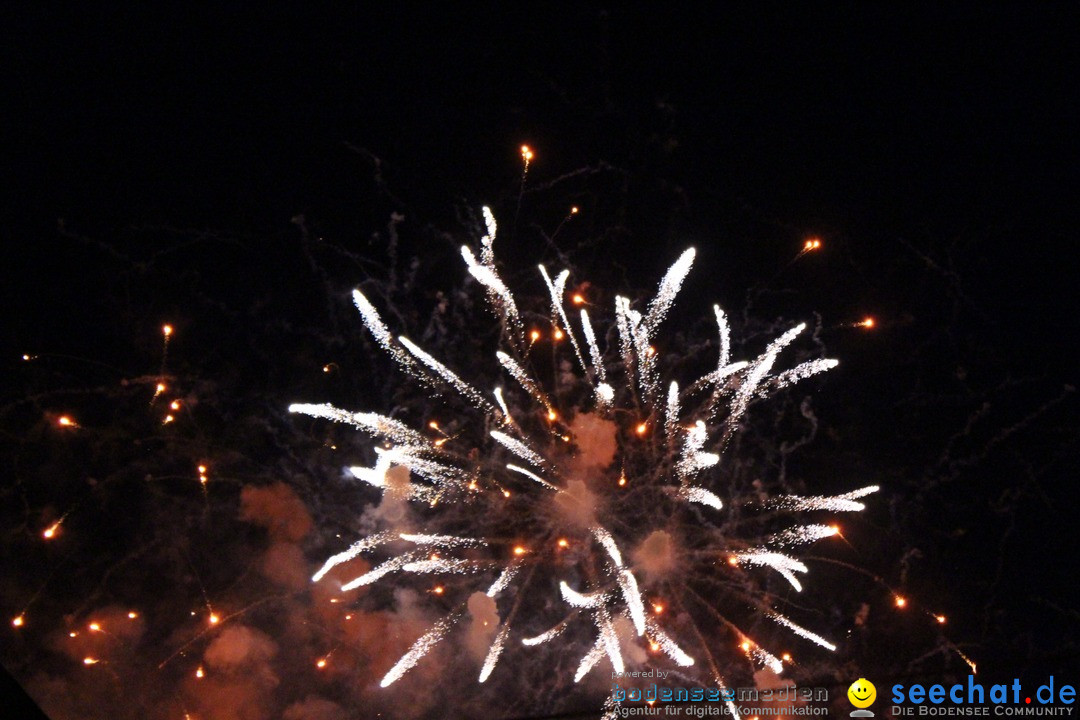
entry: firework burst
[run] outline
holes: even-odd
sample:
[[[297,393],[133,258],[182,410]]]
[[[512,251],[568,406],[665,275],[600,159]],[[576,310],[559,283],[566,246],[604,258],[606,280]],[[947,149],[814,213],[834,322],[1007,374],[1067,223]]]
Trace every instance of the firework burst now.
[[[775,593],[762,592],[773,574],[799,593],[809,568],[794,552],[838,533],[836,526],[796,521],[773,533],[741,539],[728,517],[733,505],[771,517],[861,511],[859,499],[879,489],[871,485],[838,496],[775,496],[743,502],[726,487],[724,459],[751,405],[794,383],[836,366],[835,359],[815,359],[776,371],[782,353],[806,329],[803,324],[785,331],[751,361],[732,361],[728,317],[714,305],[719,351],[716,364],[691,381],[663,380],[655,339],[694,261],[695,250],[686,250],[665,274],[653,299],[645,305],[619,295],[610,317],[567,289],[569,270],[553,275],[538,267],[551,301],[545,332],[531,329],[495,265],[495,217],[484,207],[487,229],[477,254],[467,246],[461,249],[468,272],[481,284],[502,327],[501,347],[493,358],[509,379],[508,387],[478,388],[406,337],[393,335],[369,299],[357,289],[352,297],[370,334],[407,374],[436,394],[427,413],[456,412],[449,434],[436,420],[415,427],[391,415],[349,411],[326,404],[294,404],[289,411],[352,425],[378,440],[374,466],[349,468],[352,475],[409,509],[384,528],[329,558],[312,579],[318,583],[345,564],[363,556],[363,572],[342,582],[343,592],[396,576],[403,583],[434,577],[434,593],[451,609],[425,632],[380,680],[383,688],[395,683],[467,618],[485,618],[485,650],[478,655],[480,683],[498,674],[500,658],[511,643],[532,648],[572,637],[571,648],[586,649],[572,678],[578,683],[606,657],[614,671],[653,665],[724,686],[716,644],[740,649],[750,664],[782,673],[786,662],[751,638],[742,624],[728,615],[726,604],[765,619],[830,652],[836,645],[782,613]]]

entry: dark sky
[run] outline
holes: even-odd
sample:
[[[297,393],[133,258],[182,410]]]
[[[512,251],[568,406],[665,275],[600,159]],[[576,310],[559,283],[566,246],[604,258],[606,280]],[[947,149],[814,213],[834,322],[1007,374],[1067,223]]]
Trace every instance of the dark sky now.
[[[121,368],[126,377],[154,371],[161,317],[178,318],[209,351],[177,361],[215,392],[238,391],[242,399],[215,405],[220,423],[279,400],[317,353],[274,349],[271,338],[304,339],[299,326],[378,262],[371,240],[397,211],[411,222],[405,248],[446,258],[438,233],[463,234],[465,209],[491,203],[505,218],[515,212],[550,232],[571,203],[584,209],[560,244],[572,261],[641,287],[649,286],[683,246],[697,244],[701,277],[686,289],[692,299],[792,316],[821,312],[829,351],[851,369],[820,400],[835,429],[823,452],[844,445],[834,460],[810,458],[809,469],[881,479],[889,502],[874,518],[884,537],[868,565],[893,583],[912,566],[910,583],[959,617],[954,639],[1001,674],[1077,668],[1074,522],[1077,416],[1070,388],[1078,379],[1077,226],[1080,47],[1076,4],[817,5],[751,4],[692,11],[635,5],[367,7],[346,10],[160,7],[59,9],[27,4],[4,11],[4,130],[0,236],[8,250],[3,272],[6,428],[14,477],[49,453],[30,452],[25,398],[75,392],[109,382],[83,367],[28,377],[16,361],[23,352],[66,354]],[[330,269],[296,281],[298,216],[343,253],[319,257]],[[77,494],[24,493],[14,479],[7,495],[26,499],[29,514],[60,512]],[[554,252],[541,242],[507,246],[507,261],[523,269]],[[4,665],[23,682],[40,646],[7,654]],[[324,339],[352,317],[327,311],[307,339]],[[874,337],[834,331],[868,313],[881,321]],[[825,252],[784,268],[810,234],[824,238]],[[518,149],[523,142],[537,150],[523,195]],[[338,391],[354,401],[378,396],[356,383]],[[235,324],[207,330],[211,307]],[[436,284],[445,281],[433,259],[420,270]],[[250,337],[234,331],[246,313],[256,318]],[[42,418],[59,409],[46,400],[30,403]],[[86,401],[102,419],[119,411]],[[1,597],[18,604],[22,585]],[[255,364],[251,376],[231,360]],[[257,458],[260,446],[235,450]]]

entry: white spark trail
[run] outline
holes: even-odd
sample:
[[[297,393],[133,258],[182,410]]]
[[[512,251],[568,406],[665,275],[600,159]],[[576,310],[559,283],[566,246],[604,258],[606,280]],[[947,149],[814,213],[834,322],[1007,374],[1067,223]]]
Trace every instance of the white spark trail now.
[[[546,464],[542,457],[522,442],[500,431],[490,431],[490,436],[520,458],[528,461],[538,467],[544,467]]]
[[[482,667],[479,677],[479,682],[484,683],[491,674],[503,650],[509,631],[509,624],[503,623],[488,652]]]
[[[812,524],[790,528],[772,536],[768,541],[768,545],[783,547],[793,547],[814,542],[821,539],[837,535],[838,531],[835,527],[819,524]]]
[[[619,584],[636,631],[639,636],[643,635],[645,630],[645,611],[639,588],[635,578],[631,571],[625,568],[620,571],[618,578]]]
[[[559,587],[563,598],[566,602],[572,606],[580,608],[594,608],[602,606],[608,600],[608,594],[602,591],[598,591],[587,594],[583,594],[573,589],[564,581],[560,581]]]
[[[597,526],[591,529],[592,533],[613,559],[617,567],[621,568],[623,564],[622,556],[613,538],[605,528]]]
[[[715,510],[721,510],[723,506],[723,502],[717,495],[706,489],[698,487],[687,487],[680,490],[680,496],[689,502],[697,503],[711,508]]]
[[[510,374],[536,401],[550,411],[551,409],[551,403],[525,370],[512,358],[502,351],[498,351],[496,355],[500,363]]]
[[[757,394],[759,386],[774,365],[781,350],[791,343],[807,326],[803,323],[788,331],[772,342],[754,364],[732,401],[728,422],[729,427],[734,426],[745,412],[749,404]]]
[[[605,651],[612,663],[615,672],[623,672],[625,668],[619,645],[618,637],[606,607],[601,606],[596,609],[596,619]]]
[[[482,206],[482,212],[486,226],[487,234],[481,238],[481,262],[488,267],[494,265],[494,258],[493,243],[495,239],[497,230],[497,225],[496,220],[490,208],[486,206]]]
[[[523,328],[518,310],[512,295],[497,273],[493,264],[482,264],[478,263],[470,248],[462,245],[461,253],[468,267],[469,272],[487,289],[489,297],[496,308],[501,308],[515,336],[520,338]]]
[[[551,297],[553,313],[557,315],[561,320],[583,371],[588,372],[588,368],[565,312],[562,299],[565,295],[566,282],[569,276],[569,270],[563,270],[559,274],[553,284],[544,265],[538,266],[549,291]]]
[[[836,651],[836,645],[809,630],[798,625],[783,615],[775,612],[768,615],[771,619],[789,629],[797,635],[814,643],[830,651]]]
[[[407,354],[394,344],[392,335],[382,320],[378,312],[374,306],[359,289],[354,289],[352,296],[354,304],[360,313],[365,325],[381,347],[403,366],[407,368],[411,365],[411,361]]]
[[[650,338],[663,320],[673,303],[683,283],[693,264],[696,254],[695,248],[688,248],[670,268],[661,281],[656,297],[650,304],[643,324],[646,338]]]
[[[487,546],[487,542],[483,540],[474,538],[444,535],[414,534],[402,533],[398,535],[402,540],[422,546],[449,547],[480,547]]]
[[[719,329],[720,345],[720,351],[718,365],[718,371],[724,368],[730,364],[730,334],[729,325],[725,314],[719,305],[714,304],[713,309]]]
[[[602,639],[598,637],[597,641],[590,650],[583,658],[574,676],[574,682],[579,683],[592,668],[597,664],[604,654],[604,647]]]
[[[672,381],[669,387],[665,417],[665,432],[667,440],[669,444],[674,444],[678,425],[678,416],[680,411],[679,400],[679,388],[677,382]]]
[[[421,659],[443,638],[461,615],[451,615],[437,622],[432,629],[416,641],[410,649],[394,666],[384,677],[380,683],[380,687],[385,688],[397,681]]]
[[[755,549],[733,555],[740,564],[770,567],[783,576],[792,586],[795,590],[801,592],[803,586],[793,572],[807,573],[808,569],[806,565],[800,561],[782,553],[774,552],[763,549]]]
[[[292,413],[297,413],[353,425],[378,437],[399,443],[414,445],[422,445],[430,443],[422,434],[398,421],[388,417],[374,413],[362,413],[345,411],[330,404],[312,404],[297,403],[289,405],[288,411]]]
[[[506,588],[516,575],[521,566],[516,564],[505,568],[499,576],[485,593],[489,597],[494,598]]]
[[[479,392],[466,383],[451,370],[413,343],[406,336],[399,336],[398,340],[409,352],[435,372],[458,391],[461,395],[472,401],[477,408],[484,412],[492,412],[493,408]]]
[[[646,628],[649,635],[665,654],[677,664],[683,667],[688,667],[695,664],[694,658],[688,655],[660,626],[655,620],[649,617],[646,621]]]
[[[522,639],[522,644],[526,646],[535,646],[549,641],[562,634],[569,624],[567,619],[557,625],[541,634],[536,636]]]
[[[319,570],[312,576],[312,582],[318,582],[326,575],[329,570],[338,565],[353,559],[362,553],[379,546],[394,539],[394,533],[384,531],[361,539],[355,542],[346,550],[330,557]]]
[[[368,572],[342,585],[341,590],[347,591],[371,584],[389,573],[397,571],[401,569],[408,563],[414,561],[423,555],[414,553],[394,557],[387,561],[377,566]]]
[[[586,310],[582,309],[580,312],[583,330],[589,350],[594,371],[601,382],[606,380],[605,368],[593,328]]]
[[[427,573],[460,573],[475,572],[480,569],[474,561],[454,558],[436,558],[406,563],[401,568],[406,572],[422,574]]]
[[[547,488],[553,490],[560,490],[558,488],[542,478],[528,470],[519,466],[511,464],[506,464],[507,469],[525,476]]]
[[[868,486],[843,494],[832,496],[780,496],[767,502],[766,507],[794,512],[824,510],[836,512],[858,512],[866,509],[864,504],[854,500],[879,491],[880,487],[876,485]]]

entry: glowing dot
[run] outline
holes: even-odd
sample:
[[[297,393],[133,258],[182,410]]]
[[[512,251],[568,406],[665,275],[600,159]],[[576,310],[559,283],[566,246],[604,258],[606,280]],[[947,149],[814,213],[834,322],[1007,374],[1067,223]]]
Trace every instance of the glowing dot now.
[[[626,475],[621,475],[619,479],[618,484],[620,486],[624,486],[627,484],[627,480],[625,476]]]
[[[437,422],[433,420],[429,422],[429,426],[430,428],[435,430],[439,430],[439,426]]]
[[[656,355],[656,350],[654,346],[648,346],[646,350],[646,354],[648,357],[652,357]]]
[[[581,294],[576,294],[572,296],[572,302],[577,305],[585,304],[585,299]]]
[[[558,341],[563,339],[564,335],[563,330],[556,328],[553,334],[554,340]]]
[[[477,485],[475,481],[471,481],[468,487],[470,490],[474,490],[474,492],[477,488]]]
[[[162,331],[165,337],[170,337],[173,332],[173,327],[167,324],[162,327]]]
[[[12,625],[17,628],[24,626],[25,619],[23,615],[20,615],[12,619]]]
[[[28,361],[30,360],[30,356],[28,354],[24,354],[23,353],[22,358],[24,361]]]
[[[792,656],[788,653],[784,653],[782,656],[782,661],[790,663],[792,660]]]
[[[316,662],[316,666],[320,669],[325,668],[327,664],[327,660],[325,658],[321,658]]]
[[[329,373],[331,369],[330,366],[331,365],[324,365],[322,369],[324,373]]]
[[[210,625],[217,625],[220,621],[220,617],[215,613],[210,613],[208,620]]]
[[[875,320],[871,317],[866,317],[862,322],[857,325],[869,329],[875,327]]]
[[[744,641],[740,646],[743,651],[747,652],[750,650],[751,646],[750,642],[746,641]]]
[[[430,560],[437,560],[439,559],[439,555],[436,553],[432,553],[430,556]]]
[[[653,609],[656,614],[662,614],[664,611],[664,605],[658,603],[652,605]]]
[[[158,383],[156,386],[156,393],[159,394],[164,393],[167,388],[167,386],[163,383]]]
[[[130,611],[127,613],[127,617],[132,620],[137,618],[138,617],[138,613],[134,611]]]
[[[68,416],[64,415],[64,416],[59,417],[57,421],[60,426],[66,427],[70,427],[75,425],[74,421]]]
[[[539,331],[538,330],[534,330],[530,332],[530,336],[531,340],[535,342],[536,341],[540,339],[541,335]]]
[[[945,616],[943,615],[936,615],[935,617],[936,621],[940,624],[945,624],[947,620]]]
[[[88,666],[93,665],[99,662],[96,658],[90,657],[85,657],[83,661],[84,665]]]
[[[814,237],[816,238],[811,238],[805,241],[803,252],[809,252],[820,248],[821,244],[821,239]]]
[[[660,648],[659,644],[654,641],[650,641],[650,649],[654,652],[658,651]]]
[[[101,632],[101,627],[99,623],[94,622],[90,623],[88,627],[90,631],[97,632]]]
[[[508,490],[503,490],[502,493],[505,498],[509,498],[511,495],[510,491]]]
[[[440,438],[435,440],[433,444],[434,444],[435,447],[440,447],[446,443],[446,439],[444,438]]]
[[[549,421],[555,421],[558,417],[556,412],[553,410],[549,410],[547,417]]]
[[[69,637],[72,638],[74,638],[78,636],[78,633],[74,631],[73,631],[69,633]]]
[[[208,469],[207,466],[203,465],[198,465],[197,469],[200,475],[205,475]]]
[[[165,416],[163,420],[163,424],[168,424],[174,421],[174,417],[170,414]]]
[[[647,431],[648,428],[647,423],[644,422],[637,425],[636,430],[637,435],[644,435]]]
[[[351,614],[347,614],[343,617],[346,621],[350,621],[353,617],[353,615]]]
[[[329,602],[332,604],[336,604],[341,602],[340,598],[331,598]]]
[[[738,557],[734,556],[730,556],[727,561],[729,565],[733,566],[737,566],[739,563]]]
[[[201,667],[198,667],[195,673],[195,676],[200,679],[204,677],[205,675],[204,669],[200,666]]]
[[[42,535],[46,539],[52,539],[56,534],[60,526],[60,522],[58,521],[43,531]]]
[[[898,595],[895,599],[895,603],[898,608],[902,608],[906,606],[907,602],[906,599]]]
[[[566,548],[569,546],[569,542],[564,538],[560,538],[557,543],[560,548]]]
[[[175,400],[170,403],[170,409],[175,410],[179,410],[181,405],[179,401]]]
[[[523,159],[527,162],[531,160],[534,156],[533,152],[526,144],[521,147],[521,154]]]
[[[837,525],[832,525],[829,529],[833,532],[831,533],[835,535],[839,535],[841,534],[840,527]]]
[[[437,586],[431,591],[435,594],[439,595],[443,594],[445,590],[443,586]]]
[[[522,546],[514,546],[513,553],[517,556],[521,556],[527,552],[526,548]]]
[[[570,210],[571,215],[572,214],[576,214],[579,212],[579,208],[576,206],[572,206]]]

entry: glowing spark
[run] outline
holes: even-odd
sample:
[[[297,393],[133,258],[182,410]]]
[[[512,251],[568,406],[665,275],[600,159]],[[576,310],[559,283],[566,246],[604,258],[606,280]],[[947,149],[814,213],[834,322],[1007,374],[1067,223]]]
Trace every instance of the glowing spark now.
[[[62,520],[58,520],[42,532],[42,536],[46,539],[51,539],[55,536],[59,529],[62,523]]]
[[[940,624],[945,624],[947,620],[946,616],[942,615],[936,615],[935,617],[936,621]]]
[[[100,624],[96,622],[89,623],[88,629],[93,632],[100,632],[101,628]]]
[[[16,628],[22,627],[25,622],[25,618],[22,614],[13,618],[12,622],[12,626]]]
[[[205,671],[204,671],[203,667],[199,666],[196,670],[195,674],[196,678],[202,679],[205,675]]]
[[[809,239],[804,243],[803,252],[810,252],[816,250],[820,248],[822,244],[820,239],[815,237]]]
[[[69,416],[65,415],[59,417],[57,421],[60,426],[65,427],[77,427],[77,425]]]
[[[327,662],[326,658],[322,658],[318,659],[316,663],[315,663],[317,668],[322,669],[326,667],[327,666]]]
[[[175,411],[180,409],[181,405],[181,403],[177,400],[175,400],[170,403],[170,409],[171,409]]]
[[[908,602],[905,598],[900,596],[895,596],[895,603],[896,607],[900,608],[904,608]]]
[[[87,666],[91,666],[100,662],[98,659],[88,656],[83,659],[83,664]]]
[[[215,625],[220,622],[220,618],[216,613],[211,613],[208,618],[209,625]]]
[[[858,326],[863,327],[869,329],[873,328],[875,326],[875,322],[874,318],[870,317],[866,317],[864,320],[857,324]]]

